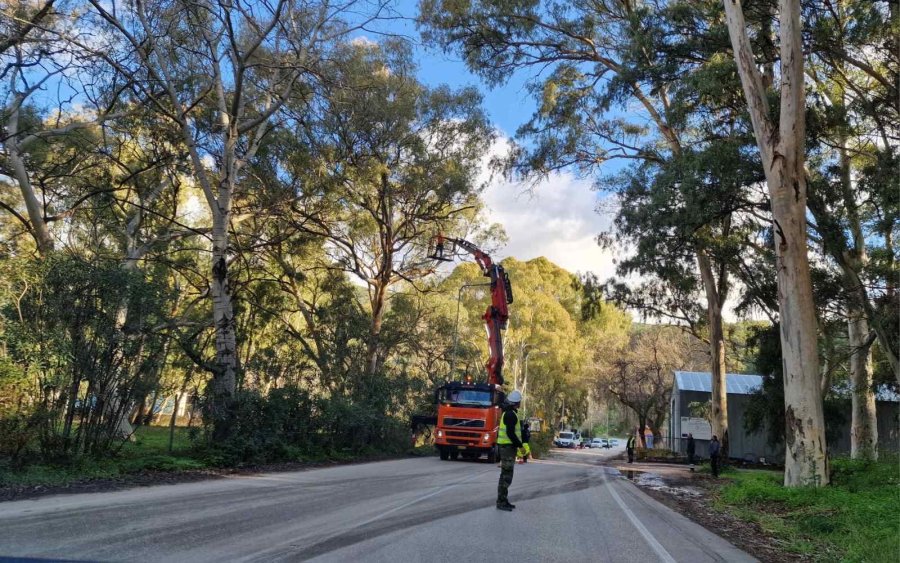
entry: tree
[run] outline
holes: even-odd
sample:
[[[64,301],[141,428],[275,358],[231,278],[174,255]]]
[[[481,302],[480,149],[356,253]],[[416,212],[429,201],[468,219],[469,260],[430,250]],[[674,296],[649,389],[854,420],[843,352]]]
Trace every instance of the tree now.
[[[891,169],[891,162],[896,160],[896,145],[890,139],[897,136],[898,104],[895,87],[887,77],[888,64],[897,54],[883,48],[891,42],[889,12],[885,7],[851,1],[831,2],[828,10],[807,12],[812,48],[806,72],[813,84],[810,94],[811,139],[809,208],[815,220],[814,228],[824,252],[837,267],[843,277],[846,324],[851,353],[850,366],[852,393],[851,456],[863,458],[877,458],[877,428],[871,346],[877,342],[891,366],[896,380],[900,382],[900,365],[897,360],[897,338],[890,334],[883,315],[876,303],[889,293],[896,274],[890,266],[896,252],[889,244],[893,228],[884,222],[897,223],[897,207],[889,202],[896,197],[896,188],[880,182],[878,176]],[[883,257],[888,266],[885,270],[870,265],[870,254]]]
[[[33,239],[39,253],[47,256],[54,248],[55,242],[50,229],[51,223],[65,217],[84,200],[66,198],[65,184],[74,177],[85,176],[98,161],[89,154],[94,144],[80,136],[87,130],[93,130],[122,115],[120,102],[127,85],[93,78],[107,72],[108,68],[102,59],[67,38],[69,18],[75,28],[86,24],[75,9],[56,14],[53,0],[39,3],[22,2],[11,8],[12,17],[4,18],[0,28],[0,61],[2,65],[0,95],[4,103],[0,113],[4,156],[0,161],[0,171],[16,183],[24,210],[12,203],[0,200],[0,208],[14,216]],[[75,153],[55,161],[50,155],[62,156],[66,152],[55,150],[64,144]]]
[[[807,250],[806,214],[807,184],[805,169],[805,108],[804,69],[799,0],[779,0],[779,29],[781,62],[780,105],[778,125],[772,122],[764,81],[754,58],[740,0],[723,0],[734,53],[751,117],[769,191],[776,239],[778,288],[782,351],[784,362],[786,453],[784,482],[786,486],[827,485],[829,481],[828,459],[825,447],[823,410],[821,396],[815,309]]]
[[[272,119],[303,80],[312,78],[322,52],[348,31],[327,3],[280,0],[274,3],[218,1],[159,3],[136,2],[117,11],[97,0],[89,1],[110,36],[116,38],[112,52],[127,52],[131,59],[125,63],[115,60],[115,68],[127,78],[142,80],[148,104],[166,118],[180,135],[189,157],[193,178],[202,190],[211,218],[211,275],[209,279],[216,353],[210,390],[209,415],[215,422],[214,439],[221,440],[229,434],[229,406],[236,387],[239,368],[233,293],[228,271],[232,256],[229,245],[236,188],[245,177],[246,169],[272,126]]]
[[[656,327],[633,331],[628,342],[624,346],[600,351],[597,355],[598,364],[594,392],[599,397],[611,395],[634,412],[637,418],[640,437],[644,444],[644,428],[649,427],[655,436],[661,436],[661,429],[668,414],[672,387],[672,372],[684,368],[688,360],[682,341],[684,337],[676,327]]]
[[[593,174],[605,163],[619,158],[651,167],[689,170],[695,144],[731,140],[718,129],[713,137],[695,118],[677,98],[690,90],[677,86],[686,75],[713,77],[721,65],[714,58],[709,68],[699,63],[722,38],[713,31],[676,46],[670,40],[681,28],[670,24],[669,16],[692,11],[681,5],[675,7],[624,0],[604,0],[593,2],[504,2],[485,0],[463,3],[439,0],[422,2],[420,20],[425,39],[463,55],[470,69],[492,84],[502,83],[518,70],[535,72],[529,87],[541,107],[515,134],[520,143],[505,164],[508,170],[527,178],[541,178],[552,170],[573,169],[582,174]],[[722,197],[730,206],[723,212],[716,206],[688,207],[692,221],[678,225],[676,237],[670,224],[653,230],[656,220],[668,211],[630,207],[625,195],[616,226],[630,226],[624,237],[637,238],[645,250],[669,234],[669,246],[678,246],[678,265],[662,268],[657,255],[638,252],[636,259],[621,263],[619,274],[655,275],[656,287],[642,287],[632,299],[620,302],[659,315],[673,292],[686,308],[689,325],[705,324],[713,379],[714,429],[727,440],[728,421],[725,394],[726,363],[723,312],[731,287],[730,272],[716,257],[733,256],[733,250],[717,253],[733,241],[717,247],[718,240],[731,237],[734,198]],[[744,184],[728,185],[723,181],[669,175],[665,188],[694,183],[694,187],[743,188]],[[699,105],[710,114],[705,124],[735,121],[733,109],[704,102]],[[648,194],[664,209],[670,206],[663,194]],[[711,3],[702,3],[696,11],[707,17]],[[640,227],[639,213],[652,220]],[[637,109],[626,114],[614,110],[626,107]]]
[[[281,164],[293,180],[290,192],[300,194],[291,205],[295,226],[305,234],[327,241],[330,261],[324,266],[339,269],[359,279],[366,287],[371,321],[367,345],[365,373],[374,379],[385,358],[381,340],[381,331],[393,287],[399,284],[416,284],[434,268],[427,256],[427,238],[441,231],[454,232],[466,216],[478,211],[478,171],[493,134],[480,107],[480,95],[470,88],[454,92],[445,87],[429,89],[416,82],[409,46],[392,40],[379,45],[356,40],[338,50],[327,72],[330,79],[314,114],[298,122],[297,136],[307,152],[306,158],[289,160]]]

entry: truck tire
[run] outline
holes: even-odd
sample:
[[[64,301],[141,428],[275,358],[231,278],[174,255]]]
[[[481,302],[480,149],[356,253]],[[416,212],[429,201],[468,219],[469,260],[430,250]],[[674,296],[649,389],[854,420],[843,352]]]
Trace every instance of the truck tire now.
[[[439,456],[441,460],[448,460],[449,458],[449,451],[445,448],[441,447],[440,449],[439,447]]]
[[[457,451],[451,451],[449,455],[451,460],[456,461],[459,457],[459,452]]]

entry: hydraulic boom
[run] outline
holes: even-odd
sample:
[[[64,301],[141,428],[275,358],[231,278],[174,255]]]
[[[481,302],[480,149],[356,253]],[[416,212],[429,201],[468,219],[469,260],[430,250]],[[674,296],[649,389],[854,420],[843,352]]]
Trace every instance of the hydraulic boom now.
[[[434,253],[431,257],[438,260],[448,261],[453,258],[445,255],[448,245],[452,245],[456,248],[465,250],[472,255],[481,268],[484,276],[490,278],[491,302],[483,316],[487,330],[490,355],[486,367],[489,385],[502,385],[504,380],[502,374],[504,362],[503,344],[501,331],[506,329],[509,316],[508,307],[513,301],[512,291],[508,275],[502,266],[493,262],[489,255],[484,252],[471,242],[465,240],[445,237],[439,235],[436,241]]]

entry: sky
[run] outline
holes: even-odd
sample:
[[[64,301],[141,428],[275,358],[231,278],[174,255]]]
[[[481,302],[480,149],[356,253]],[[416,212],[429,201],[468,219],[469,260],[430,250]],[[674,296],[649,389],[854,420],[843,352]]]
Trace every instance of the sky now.
[[[488,184],[483,195],[489,223],[502,223],[508,238],[508,244],[499,250],[496,257],[500,259],[511,256],[523,261],[542,256],[573,273],[592,271],[602,279],[612,276],[614,268],[611,255],[601,250],[595,241],[597,235],[607,230],[612,218],[595,213],[599,194],[592,190],[591,181],[568,173],[554,174],[528,191],[525,186],[494,177]],[[492,151],[495,155],[504,150],[518,127],[529,119],[535,108],[535,103],[526,90],[527,75],[516,76],[505,85],[491,89],[468,70],[463,62],[456,57],[422,45],[412,21],[395,19],[375,26],[374,30],[406,35],[417,44],[414,51],[419,68],[418,79],[428,86],[448,85],[452,87],[476,86],[483,96],[483,107],[498,131],[498,139]],[[416,0],[400,0],[395,7],[401,16],[412,18],[416,13]]]

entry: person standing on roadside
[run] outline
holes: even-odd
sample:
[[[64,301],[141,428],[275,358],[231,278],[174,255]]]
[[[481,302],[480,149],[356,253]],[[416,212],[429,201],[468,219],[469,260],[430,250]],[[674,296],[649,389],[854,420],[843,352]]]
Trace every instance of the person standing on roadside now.
[[[498,430],[497,445],[499,446],[501,462],[501,471],[498,486],[498,493],[496,506],[497,510],[512,511],[516,507],[508,501],[508,491],[513,479],[517,450],[522,446],[522,442],[518,435],[519,431],[519,423],[517,411],[521,402],[521,394],[518,390],[514,390],[509,395],[504,406],[501,422]]]
[[[626,448],[628,457],[628,463],[633,463],[634,459],[634,454],[636,443],[635,433],[632,433],[629,437],[626,444]]]
[[[689,433],[688,436],[686,449],[689,463],[693,471],[695,452],[696,454],[695,446],[695,442],[692,433]]]
[[[720,444],[716,435],[713,435],[709,445],[709,453],[712,473],[714,477],[718,477],[719,471],[719,466]]]

